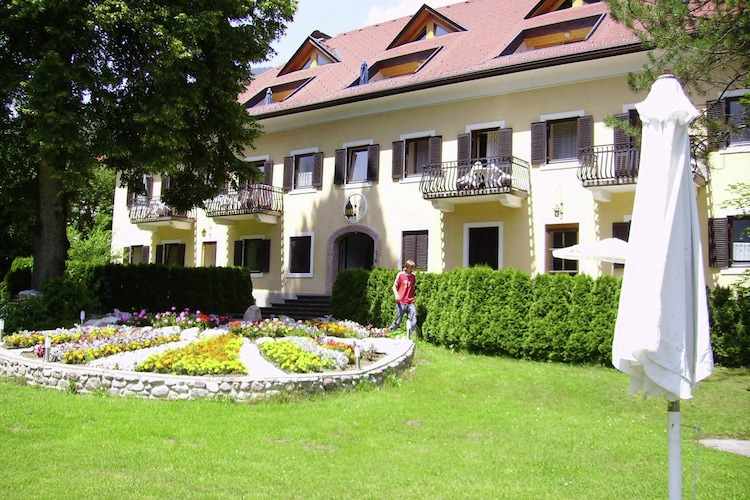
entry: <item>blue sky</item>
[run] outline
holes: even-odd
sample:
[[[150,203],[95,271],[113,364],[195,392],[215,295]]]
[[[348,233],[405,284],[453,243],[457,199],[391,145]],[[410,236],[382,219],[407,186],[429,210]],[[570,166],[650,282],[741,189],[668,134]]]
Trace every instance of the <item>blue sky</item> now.
[[[283,64],[290,58],[308,36],[317,29],[331,36],[369,25],[413,14],[425,3],[431,7],[435,8],[459,2],[461,0],[299,0],[298,9],[293,21],[288,25],[286,33],[282,39],[271,45],[278,54],[268,62],[262,65],[276,66]]]

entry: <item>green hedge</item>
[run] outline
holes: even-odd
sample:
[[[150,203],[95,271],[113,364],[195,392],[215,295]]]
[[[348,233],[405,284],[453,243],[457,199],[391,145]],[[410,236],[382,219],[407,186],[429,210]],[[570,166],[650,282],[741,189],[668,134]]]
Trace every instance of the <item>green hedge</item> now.
[[[546,274],[532,278],[526,273],[510,269],[496,271],[486,267],[474,267],[438,274],[422,273],[418,274],[416,299],[421,336],[426,341],[453,349],[492,355],[501,355],[530,360],[611,366],[611,351],[620,293],[621,280],[610,275],[594,279],[588,275]],[[395,313],[395,303],[391,289],[397,270],[375,269],[371,271],[340,271],[330,300],[334,317],[355,319],[361,323],[384,327],[392,323]],[[717,287],[709,296],[714,356],[716,363],[730,367],[750,367],[750,290]]]
[[[162,312],[172,308],[198,310],[208,313],[232,315],[242,314],[253,303],[251,275],[248,269],[240,267],[219,267],[195,268],[147,264],[131,265],[109,264],[104,265],[69,263],[66,276],[50,280],[44,285],[41,296],[20,300],[12,298],[21,290],[30,288],[31,263],[25,262],[10,270],[4,281],[8,296],[0,304],[0,313],[6,320],[6,330],[10,332],[19,329],[41,329],[72,326],[79,318],[80,309],[86,311],[87,315],[108,313],[116,309],[127,312],[145,310],[152,312]]]

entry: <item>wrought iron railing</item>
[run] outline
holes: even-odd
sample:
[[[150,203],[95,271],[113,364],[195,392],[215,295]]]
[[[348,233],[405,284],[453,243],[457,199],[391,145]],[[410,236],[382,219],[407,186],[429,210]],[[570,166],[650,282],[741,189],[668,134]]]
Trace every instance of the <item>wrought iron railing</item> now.
[[[581,149],[579,155],[579,166],[576,174],[585,186],[595,186],[621,184],[633,184],[637,181],[640,164],[640,147],[636,145],[605,145]],[[705,185],[705,175],[695,161],[692,166],[693,177],[696,183]]]
[[[238,190],[234,189],[226,189],[214,198],[205,202],[205,212],[208,217],[219,217],[258,213],[271,214],[281,214],[283,210],[282,191],[279,187],[262,184],[255,184]]]
[[[476,158],[469,160],[447,162],[424,166],[419,188],[425,199],[430,199],[469,196],[504,193],[519,191],[528,192],[530,184],[530,167],[529,163],[512,156],[502,156],[498,157]]]
[[[130,201],[129,210],[129,218],[132,223],[147,223],[169,221],[175,219],[195,219],[195,214],[194,210],[182,211],[177,211],[167,205],[158,197],[153,197],[149,198],[138,196]]]

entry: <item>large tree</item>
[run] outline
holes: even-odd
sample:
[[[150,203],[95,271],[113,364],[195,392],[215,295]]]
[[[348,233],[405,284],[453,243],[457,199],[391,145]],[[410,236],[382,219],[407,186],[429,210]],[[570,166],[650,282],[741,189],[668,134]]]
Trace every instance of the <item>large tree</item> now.
[[[229,178],[257,174],[240,157],[261,131],[236,98],[251,77],[251,65],[264,61],[272,50],[269,44],[283,34],[297,7],[297,0],[8,0],[0,3],[0,122],[2,138],[15,137],[36,183],[36,221],[34,239],[34,286],[39,289],[47,279],[63,274],[68,247],[66,228],[72,202],[95,170],[103,164],[119,172],[121,181],[133,189],[141,189],[144,174],[168,175],[172,183],[164,201],[180,210],[195,206],[217,193]]]
[[[648,91],[656,78],[663,73],[673,73],[683,85],[694,94],[709,94],[709,99],[716,99],[716,92],[750,88],[750,3],[746,0],[606,0],[615,18],[636,31],[649,51],[649,60],[642,72],[630,74],[630,86],[637,91]],[[705,113],[696,121],[695,135],[703,134],[696,143],[707,144],[705,133],[711,136],[729,133],[733,125],[722,120],[710,119],[710,113]],[[703,149],[695,152],[706,159],[707,151]]]

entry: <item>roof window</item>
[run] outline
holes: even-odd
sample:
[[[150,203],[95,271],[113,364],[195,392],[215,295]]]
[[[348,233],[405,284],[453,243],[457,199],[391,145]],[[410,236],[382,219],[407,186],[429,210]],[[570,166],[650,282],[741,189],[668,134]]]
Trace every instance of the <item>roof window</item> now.
[[[590,37],[604,18],[604,14],[533,28],[522,31],[506,48],[499,56],[505,56],[555,46],[559,46],[571,43],[583,41]]]
[[[394,39],[386,49],[390,49],[414,42],[424,40],[457,32],[466,31],[464,27],[441,14],[427,5],[423,5]]]

